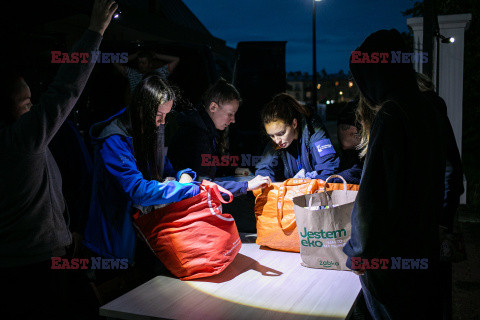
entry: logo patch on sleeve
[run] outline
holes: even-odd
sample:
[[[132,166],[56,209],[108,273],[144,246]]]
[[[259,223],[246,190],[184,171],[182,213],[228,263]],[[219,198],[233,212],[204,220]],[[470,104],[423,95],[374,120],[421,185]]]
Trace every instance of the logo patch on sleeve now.
[[[332,145],[330,140],[328,139],[323,139],[314,143],[320,157],[326,156],[326,155],[330,154],[335,153],[335,150]]]

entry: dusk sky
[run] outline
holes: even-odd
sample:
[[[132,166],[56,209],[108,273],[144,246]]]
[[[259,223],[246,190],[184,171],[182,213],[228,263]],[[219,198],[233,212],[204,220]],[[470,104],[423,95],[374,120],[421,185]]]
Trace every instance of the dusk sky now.
[[[213,35],[226,41],[228,46],[235,48],[239,41],[287,41],[286,48],[286,71],[295,71],[312,72],[312,0],[182,0]],[[407,32],[406,18],[400,13],[413,6],[415,0],[323,0],[316,3],[316,12],[317,68],[319,72],[324,67],[328,73],[335,73],[342,69],[347,73],[350,54],[369,34],[380,29],[388,29],[395,28],[401,32]]]

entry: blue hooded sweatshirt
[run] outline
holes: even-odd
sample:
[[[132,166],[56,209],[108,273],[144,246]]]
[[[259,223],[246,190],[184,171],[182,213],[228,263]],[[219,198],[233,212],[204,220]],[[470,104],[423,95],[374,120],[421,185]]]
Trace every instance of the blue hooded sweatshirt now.
[[[302,118],[300,126],[299,139],[293,141],[291,145],[285,149],[279,148],[272,140],[268,143],[263,154],[262,159],[256,166],[256,170],[255,175],[269,176],[274,181],[282,181],[294,177],[300,170],[304,169],[306,173],[304,177],[315,179],[320,179],[324,180],[336,172],[340,161],[331,142],[326,129],[319,117],[315,116],[309,120]]]
[[[107,120],[91,126],[90,133],[94,147],[94,174],[90,212],[86,227],[84,244],[92,251],[104,257],[126,259],[132,264],[134,260],[136,235],[130,215],[135,212],[134,206],[145,207],[175,202],[197,195],[199,191],[199,186],[192,183],[180,183],[176,181],[161,183],[155,180],[146,180],[137,168],[134,154],[133,139],[121,119],[125,109]],[[175,174],[169,161],[165,158],[165,172],[169,175]],[[190,168],[177,172],[177,181],[182,173],[194,173]]]

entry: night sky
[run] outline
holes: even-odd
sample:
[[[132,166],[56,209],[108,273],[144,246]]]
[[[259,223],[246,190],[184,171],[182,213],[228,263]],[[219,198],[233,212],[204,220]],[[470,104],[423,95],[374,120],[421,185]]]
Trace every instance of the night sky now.
[[[213,35],[226,41],[228,46],[235,48],[238,41],[287,41],[286,50],[286,71],[300,71],[312,73],[312,0],[182,0]],[[380,29],[388,29],[395,28],[401,32],[407,32],[406,18],[400,13],[413,6],[415,0],[323,0],[316,3],[317,55],[317,68],[319,72],[323,68],[329,73],[335,73],[342,69],[348,73],[348,61],[351,53],[370,34]]]

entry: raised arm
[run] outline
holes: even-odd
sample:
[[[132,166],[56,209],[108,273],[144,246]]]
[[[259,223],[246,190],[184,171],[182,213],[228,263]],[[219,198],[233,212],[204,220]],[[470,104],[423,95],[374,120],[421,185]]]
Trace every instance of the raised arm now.
[[[41,152],[48,144],[59,129],[75,105],[82,92],[93,69],[94,63],[89,59],[88,63],[66,63],[61,65],[53,81],[50,85],[45,93],[41,95],[38,104],[32,107],[30,111],[25,114],[12,125],[12,138],[11,143],[29,152],[37,150]],[[92,51],[98,50],[103,34],[111,20],[111,18],[117,7],[116,3],[112,0],[96,0],[92,12],[90,25],[81,38],[72,48],[72,52],[82,52],[91,54]]]
[[[171,74],[178,64],[180,60],[180,58],[179,57],[162,54],[156,53],[154,54],[155,58],[165,61],[167,61],[168,65],[168,70]]]

